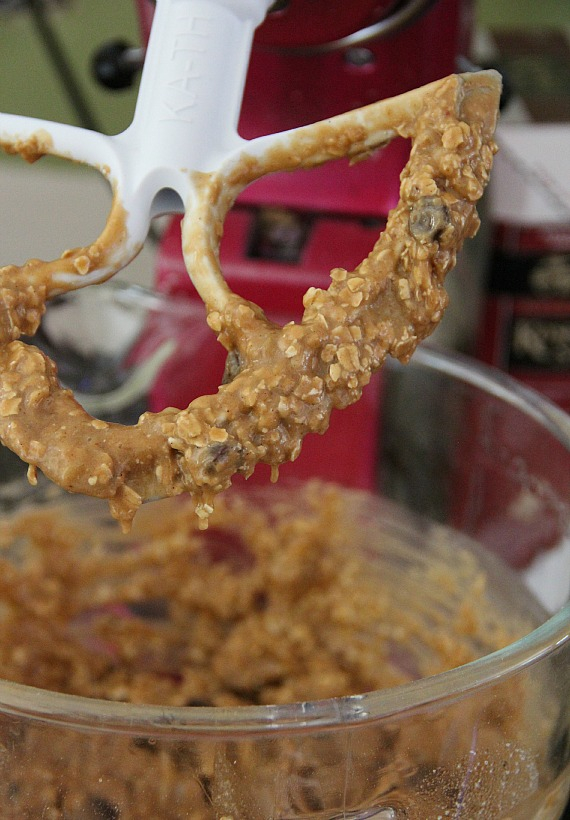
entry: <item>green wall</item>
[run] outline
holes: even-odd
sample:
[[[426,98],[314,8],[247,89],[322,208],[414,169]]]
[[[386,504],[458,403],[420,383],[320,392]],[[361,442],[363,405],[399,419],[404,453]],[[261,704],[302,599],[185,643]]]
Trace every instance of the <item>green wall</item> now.
[[[139,44],[139,31],[133,0],[65,0],[60,6],[50,7],[49,17],[56,35],[74,69],[74,73],[102,131],[116,134],[130,123],[135,101],[135,91],[111,92],[100,87],[91,77],[90,66],[92,55],[102,43],[120,37],[135,45]],[[0,12],[0,111],[28,115],[65,122],[76,123],[75,115],[29,14],[21,12]]]
[[[477,15],[480,22],[487,27],[494,28],[515,27],[520,28],[537,27],[541,26],[555,28],[563,27],[570,28],[570,0],[477,0]]]

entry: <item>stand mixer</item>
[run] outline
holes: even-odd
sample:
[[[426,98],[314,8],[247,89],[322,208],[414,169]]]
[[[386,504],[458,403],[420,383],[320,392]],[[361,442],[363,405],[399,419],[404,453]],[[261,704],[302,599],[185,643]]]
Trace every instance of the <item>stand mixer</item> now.
[[[567,617],[562,611],[531,633],[526,643],[521,640],[434,679],[415,678],[409,686],[342,698],[304,699],[293,704],[216,707],[187,698],[181,706],[155,708],[38,691],[30,698],[25,687],[0,682],[0,725],[11,770],[6,794],[11,806],[40,805],[42,814],[73,810],[78,817],[181,817],[198,806],[196,817],[241,820],[314,817],[395,820],[450,816],[554,820],[567,796]],[[327,120],[345,109],[400,91],[383,85],[401,80],[403,90],[454,70],[461,43],[467,38],[466,7],[444,1],[427,5],[384,3],[358,13],[354,4],[339,6],[329,25],[324,4],[306,2],[275,7],[258,32],[239,130],[250,141],[321,118]],[[348,173],[346,160],[298,174],[260,179],[242,193],[226,222],[220,263],[235,293],[261,303],[270,317],[281,323],[297,317],[307,285],[326,286],[329,269],[339,264],[350,268],[368,252],[397,198],[397,181],[407,146],[398,142]],[[561,527],[566,524],[565,477],[553,469],[553,454],[569,451],[564,421],[475,369],[421,350],[409,369],[437,370],[420,379],[394,439],[407,446],[426,392],[436,399],[425,414],[434,441],[452,458],[438,470],[443,492],[452,489],[451,524],[471,538],[485,522],[462,512],[486,512],[479,502],[489,487],[500,507],[490,522],[510,521],[505,500],[514,489],[525,503],[525,528],[535,513],[541,527],[550,512]],[[291,468],[366,488],[375,486],[376,448],[380,417],[386,410],[381,384],[404,369],[374,379],[361,401],[337,416],[330,431]],[[185,406],[194,394],[215,391],[223,364],[214,341],[196,349],[151,385],[150,407]],[[160,239],[155,288],[180,308],[202,303],[188,281],[177,216]],[[402,580],[391,584],[404,597],[393,609],[405,615],[414,601],[422,606],[438,579],[420,566],[416,591],[404,586],[411,567],[396,553]],[[53,263],[53,291],[74,259],[78,276],[106,278],[105,268],[89,268],[90,255],[72,253]],[[163,619],[170,597],[156,599],[157,563],[151,563],[149,577],[150,609],[143,606],[135,617]],[[387,546],[382,537],[370,542],[367,518],[351,525],[348,549],[355,552],[360,536],[366,556]],[[520,469],[518,432],[530,459],[537,451],[526,443],[538,438],[549,456],[530,477]],[[389,60],[380,41],[366,39],[396,12],[409,26],[392,34]],[[452,32],[437,51],[443,62],[426,77],[419,70],[425,55],[447,24]],[[417,554],[425,561],[427,528],[439,539],[437,517],[420,520]],[[322,11],[306,29],[318,34],[289,36],[306,8]],[[113,623],[132,625],[133,607],[104,609]],[[413,65],[417,56],[418,68],[405,80],[389,75],[402,61]],[[151,21],[153,3],[138,5],[145,38]],[[438,463],[439,452],[421,448],[422,468]],[[463,504],[457,490],[474,487],[474,510]],[[519,717],[521,691],[531,693],[528,716]],[[474,612],[487,615],[477,583],[474,589]],[[79,625],[90,629],[94,599],[87,594],[89,609]],[[436,640],[444,620],[434,620],[425,631]],[[90,529],[90,515],[79,513],[82,532]],[[104,421],[94,423],[91,438],[106,427]],[[208,534],[225,545],[214,524]],[[214,582],[207,587],[216,600],[220,589]],[[426,444],[425,426],[418,424],[422,446]],[[155,523],[154,506],[146,506],[150,522]],[[339,75],[338,94],[327,92]],[[92,439],[81,441],[81,460]],[[134,557],[142,546],[135,530]],[[451,557],[444,563],[453,573],[457,565]],[[405,667],[410,660],[405,653],[396,659]],[[36,771],[47,788],[36,788]],[[328,537],[335,525],[318,528]],[[155,517],[169,527],[169,514]],[[116,579],[129,579],[124,566]],[[144,672],[153,672],[144,654]],[[119,688],[112,699],[126,700]],[[175,587],[187,589],[176,574]],[[475,447],[465,459],[466,443]],[[63,128],[55,137],[73,134]],[[254,599],[263,613],[264,600]]]
[[[242,101],[254,33],[271,6],[270,0],[250,0],[246,3],[164,0],[156,6],[133,119],[127,130],[112,136],[64,124],[7,114],[0,115],[0,146],[32,162],[47,154],[92,166],[102,173],[113,190],[113,203],[102,233],[92,244],[71,249],[52,261],[35,260],[1,269],[5,312],[2,322],[4,411],[0,436],[29,465],[32,482],[38,469],[67,490],[109,498],[115,515],[127,523],[143,500],[191,491],[198,514],[207,519],[214,495],[230,485],[234,473],[250,477],[259,461],[271,465],[273,474],[283,462],[296,461],[305,433],[326,431],[333,408],[354,405],[388,354],[404,362],[439,323],[449,300],[442,284],[466,238],[475,236],[480,223],[475,207],[489,179],[501,85],[500,75],[494,71],[454,74],[347,112],[249,137],[238,132]],[[108,280],[139,254],[154,216],[181,213],[183,263],[207,311],[207,322],[227,352],[230,368],[218,393],[210,392],[191,366],[194,390],[205,389],[204,401],[176,412],[181,402],[168,400],[158,412],[142,415],[134,429],[93,426],[93,418],[60,385],[55,369],[19,338],[36,334],[47,301],[55,296]],[[329,288],[309,287],[304,295],[302,323],[274,314],[264,282],[262,305],[233,288],[233,268],[220,252],[224,220],[241,193],[274,174],[319,168],[330,162],[344,169],[341,177],[322,178],[334,202],[333,185],[348,186],[347,165],[368,158],[398,137],[412,142],[409,158],[402,171],[399,201],[386,215],[386,226],[359,268],[334,267]],[[283,234],[283,216],[263,210],[248,255],[264,261],[276,234]],[[302,215],[273,190],[270,200],[288,208],[286,233],[302,222],[307,242],[312,214],[305,202]],[[81,468],[71,476],[66,466],[76,438],[83,446]],[[36,396],[50,396],[49,435]],[[373,452],[370,439],[350,442],[350,452]],[[301,250],[286,242],[289,259]],[[221,459],[212,442],[224,442]],[[207,352],[200,359],[215,373]],[[282,315],[285,300],[275,300]]]
[[[345,2],[337,0],[294,0],[275,4],[255,34],[239,122],[239,133],[247,139],[320,120],[438,79],[468,65],[474,9],[472,0],[396,0]],[[399,176],[410,151],[405,140],[396,140],[364,162],[354,165],[342,160],[309,170],[269,175],[245,190],[225,220],[220,262],[229,285],[244,297],[261,304],[268,316],[281,324],[300,317],[303,295],[310,284],[327,288],[331,268],[339,264],[351,270],[368,254],[391,208],[398,202]],[[327,436],[306,438],[301,459],[287,466],[286,475],[295,477],[318,476],[371,490],[375,482],[375,465],[381,414],[382,376],[376,375],[360,401],[332,418]],[[150,407],[185,406],[193,397],[214,392],[224,365],[224,351],[211,339],[204,340],[194,358],[154,386]],[[157,253],[155,288],[162,293],[200,300],[186,271],[181,248],[179,219],[175,217],[162,236]],[[132,81],[140,54],[132,61],[133,50],[114,46],[104,56],[116,61],[104,69],[108,85],[115,86]],[[469,314],[475,302],[472,291],[481,274],[470,272],[462,281],[450,310]],[[154,13],[153,0],[136,0],[143,42],[148,39]],[[263,468],[251,480],[268,480]]]

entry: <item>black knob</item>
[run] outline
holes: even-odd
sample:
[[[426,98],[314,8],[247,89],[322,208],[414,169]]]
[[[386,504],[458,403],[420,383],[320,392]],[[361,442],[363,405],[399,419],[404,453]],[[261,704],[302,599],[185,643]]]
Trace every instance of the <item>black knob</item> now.
[[[92,60],[92,68],[93,74],[98,83],[108,88],[117,90],[131,87],[144,62],[144,49],[134,48],[122,40],[116,40],[102,45],[95,54]]]

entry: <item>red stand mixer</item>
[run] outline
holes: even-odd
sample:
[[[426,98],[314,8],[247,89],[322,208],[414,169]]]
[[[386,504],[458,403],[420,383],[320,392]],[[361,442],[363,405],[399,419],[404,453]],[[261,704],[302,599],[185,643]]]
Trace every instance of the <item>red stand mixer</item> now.
[[[276,3],[257,31],[250,61],[238,132],[247,139],[313,122],[406,91],[454,72],[461,56],[468,54],[472,24],[471,0],[384,0],[375,3],[370,0],[294,0]],[[226,219],[221,254],[223,274],[234,291],[262,305],[269,317],[282,324],[301,316],[303,295],[309,285],[328,287],[330,269],[338,265],[352,270],[370,251],[390,209],[398,202],[399,175],[410,151],[404,140],[397,140],[365,162],[352,166],[344,159],[309,171],[271,174],[245,190]],[[359,402],[333,416],[327,436],[306,439],[300,459],[282,470],[284,475],[302,477],[317,475],[357,487],[372,488],[380,417],[381,379],[377,374]],[[183,407],[198,395],[215,392],[224,366],[225,352],[211,336],[189,363],[177,362],[175,371],[164,373],[153,394],[154,410],[169,405]],[[199,300],[186,271],[181,250],[179,218],[175,217],[161,238],[154,285],[160,292]],[[143,42],[148,38],[154,12],[152,0],[137,0]],[[267,469],[260,467],[255,475],[267,480]]]

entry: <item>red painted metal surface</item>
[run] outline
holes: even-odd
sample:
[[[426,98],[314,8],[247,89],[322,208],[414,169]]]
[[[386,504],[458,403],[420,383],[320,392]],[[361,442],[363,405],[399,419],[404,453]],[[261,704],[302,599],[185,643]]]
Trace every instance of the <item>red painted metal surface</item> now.
[[[282,5],[282,9],[269,14],[257,35],[257,44],[286,47],[320,45],[345,37],[386,18],[394,10],[401,5],[399,0],[333,0],[290,0]]]

